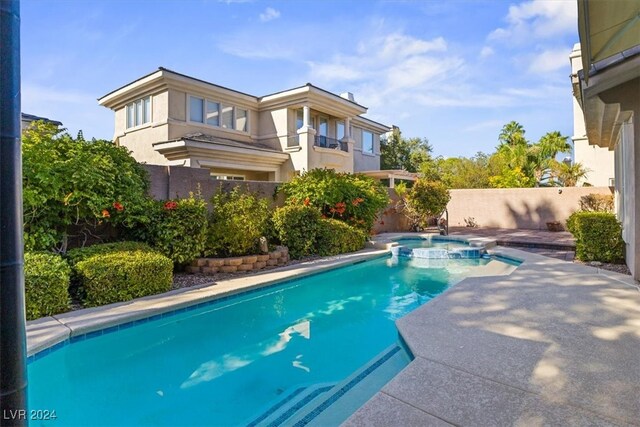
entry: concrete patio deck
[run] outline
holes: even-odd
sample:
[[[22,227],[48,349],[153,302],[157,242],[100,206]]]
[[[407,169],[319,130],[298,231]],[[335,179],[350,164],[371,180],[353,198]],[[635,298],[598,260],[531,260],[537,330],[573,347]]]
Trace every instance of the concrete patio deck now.
[[[542,426],[640,426],[640,291],[636,282],[627,276],[577,264],[570,263],[510,248],[496,247],[496,251],[524,260],[523,264],[509,276],[466,279],[433,300],[397,322],[398,329],[416,359],[345,422],[346,426]]]

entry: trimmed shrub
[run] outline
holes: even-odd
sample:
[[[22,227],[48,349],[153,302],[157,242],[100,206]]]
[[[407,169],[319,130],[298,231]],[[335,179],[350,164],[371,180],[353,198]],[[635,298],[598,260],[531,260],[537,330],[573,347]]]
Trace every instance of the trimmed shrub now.
[[[317,250],[319,255],[328,256],[350,252],[354,252],[363,248],[366,240],[366,236],[364,232],[343,222],[332,219],[320,219],[319,224],[317,238]]]
[[[319,210],[310,206],[298,205],[289,205],[276,209],[273,215],[273,224],[277,235],[281,243],[288,247],[290,256],[294,259],[296,259],[316,253],[315,247],[320,226],[319,224],[321,217]]]
[[[580,198],[580,211],[605,212],[612,212],[614,208],[614,200],[613,195],[609,194],[609,195],[592,193],[587,195]]]
[[[71,270],[67,263],[58,255],[47,253],[35,253],[25,252],[24,258],[26,318],[30,320],[63,312],[68,309],[70,300],[68,290]]]
[[[387,206],[390,200],[386,189],[381,183],[369,177],[362,175],[336,172],[332,169],[314,169],[282,185],[279,189],[285,194],[287,204],[299,204],[314,207],[320,210],[325,217],[337,219],[359,228],[367,233],[370,231],[379,212]]]
[[[153,252],[154,250],[148,245],[141,242],[124,241],[120,242],[117,242],[98,244],[81,248],[73,249],[67,252],[66,256],[69,263],[72,268],[78,263],[87,259],[93,256],[122,251],[136,251]]]
[[[184,265],[201,256],[205,249],[207,226],[207,215],[206,202],[197,195],[190,193],[190,197],[185,199],[171,200],[157,203],[154,220],[150,225],[151,230],[150,243],[177,265]]]
[[[239,256],[257,253],[258,251],[260,237],[269,234],[269,222],[271,214],[268,201],[257,194],[241,190],[236,186],[232,191],[228,193],[221,191],[214,195],[211,200],[212,210],[209,221],[205,250],[205,256]]]
[[[148,295],[169,291],[171,287],[173,278],[173,264],[170,259],[158,253],[138,250],[136,251],[120,251],[95,255],[77,263],[76,271],[81,280],[84,293],[84,305],[88,307],[129,300]]]
[[[598,261],[612,263],[619,263],[624,261],[624,243],[621,232],[622,232],[621,226],[614,214],[603,212],[576,212],[571,215],[567,221],[567,229],[573,234],[576,239],[576,257],[583,261]]]

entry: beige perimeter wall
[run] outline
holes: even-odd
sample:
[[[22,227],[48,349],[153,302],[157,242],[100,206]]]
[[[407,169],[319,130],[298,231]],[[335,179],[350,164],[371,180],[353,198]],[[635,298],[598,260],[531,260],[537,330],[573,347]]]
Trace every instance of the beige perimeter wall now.
[[[519,228],[524,229],[547,229],[546,222],[560,221],[564,223],[571,213],[579,209],[579,198],[590,193],[605,194],[612,194],[610,187],[566,187],[564,188],[465,189],[451,190],[451,200],[447,206],[450,226],[465,226],[465,218],[473,218],[479,227]]]

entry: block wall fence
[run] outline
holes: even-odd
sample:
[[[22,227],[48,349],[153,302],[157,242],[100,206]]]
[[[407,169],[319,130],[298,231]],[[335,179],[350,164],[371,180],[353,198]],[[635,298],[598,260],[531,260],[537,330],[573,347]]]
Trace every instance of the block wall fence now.
[[[459,189],[451,190],[451,199],[447,207],[450,226],[465,226],[465,219],[472,218],[479,227],[492,227],[512,229],[547,229],[546,223],[557,221],[563,224],[571,213],[579,209],[579,201],[581,197],[591,193],[602,194],[612,194],[613,190],[609,187],[555,187],[549,188],[481,189]],[[144,165],[151,182],[150,192],[153,197],[159,200],[188,197],[189,192],[195,192],[199,188],[203,198],[208,201],[219,189],[230,191],[237,186],[246,187],[271,201],[275,207],[283,204],[282,194],[273,198],[280,182],[215,180],[210,177],[208,170],[176,166],[166,166]],[[409,224],[405,217],[397,213],[393,207],[398,198],[393,189],[389,189],[389,195],[392,200],[390,207],[382,213],[374,228],[376,232],[397,231],[409,231]]]

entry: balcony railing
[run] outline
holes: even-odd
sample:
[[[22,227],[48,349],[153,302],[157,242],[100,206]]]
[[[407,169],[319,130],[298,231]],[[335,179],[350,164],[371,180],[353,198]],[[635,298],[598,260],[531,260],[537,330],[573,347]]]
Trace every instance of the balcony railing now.
[[[314,145],[320,147],[332,149],[338,149],[348,153],[348,143],[332,138],[320,135],[315,135],[314,141]]]

